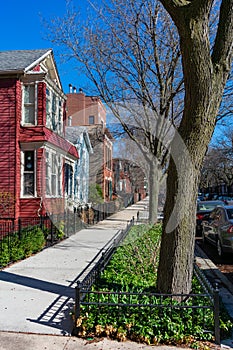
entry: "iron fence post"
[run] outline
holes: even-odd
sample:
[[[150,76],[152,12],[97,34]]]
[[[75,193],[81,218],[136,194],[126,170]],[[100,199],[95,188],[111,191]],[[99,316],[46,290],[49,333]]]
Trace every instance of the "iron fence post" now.
[[[53,219],[54,219],[53,214],[50,216],[50,227],[51,241],[51,245],[53,245],[54,241],[54,234]]]
[[[213,293],[214,301],[214,328],[215,340],[216,344],[220,345],[220,331],[219,314],[220,309],[219,300],[219,292],[218,283],[216,283],[215,286]]]
[[[81,282],[79,281],[77,281],[77,285],[75,289],[75,329],[77,326],[77,320],[79,319],[81,312],[80,306],[81,296]]]
[[[72,233],[76,233],[76,220],[77,216],[76,213],[76,209],[75,209],[73,214],[74,222],[74,232]]]
[[[22,225],[21,218],[19,218],[18,221],[18,234],[20,241],[22,237],[21,238],[22,233],[21,229],[22,231]]]
[[[66,237],[69,237],[70,227],[70,217],[69,210],[66,211],[66,216],[67,226]]]

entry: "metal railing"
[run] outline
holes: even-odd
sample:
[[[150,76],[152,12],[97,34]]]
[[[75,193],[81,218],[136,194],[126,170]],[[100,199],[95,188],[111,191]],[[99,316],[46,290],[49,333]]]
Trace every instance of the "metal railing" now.
[[[10,259],[8,263],[14,262],[11,258],[12,249],[16,249],[14,248],[16,236],[20,240],[32,231],[39,227],[43,231],[45,238],[45,248],[55,244],[88,226],[103,220],[117,211],[117,205],[113,202],[108,202],[97,206],[94,208],[87,206],[78,208],[73,211],[68,210],[62,213],[35,217],[33,218],[19,218],[16,220],[12,218],[2,218],[0,222],[0,267],[4,266],[6,265],[1,263],[1,256],[7,254]]]
[[[86,267],[76,279],[78,285],[81,284],[87,291],[93,285],[110,260],[114,253],[116,249],[125,238],[127,235],[130,229],[135,223],[134,216],[130,221],[128,221],[125,229],[117,231],[115,235],[108,241],[89,263]],[[84,299],[84,294],[83,297]]]
[[[185,310],[192,310],[194,316],[196,310],[203,310],[203,330],[210,332],[214,335],[216,344],[220,344],[220,335],[219,316],[220,312],[219,293],[218,286],[212,287],[198,266],[194,262],[194,273],[203,289],[204,293],[192,294],[172,294],[150,293],[138,293],[132,292],[91,290],[91,286],[95,283],[109,261],[120,242],[124,239],[129,230],[119,235],[119,240],[116,241],[116,236],[112,243],[108,248],[101,251],[101,256],[93,267],[82,280],[80,275],[77,280],[75,303],[75,329],[82,312],[82,307],[90,307],[97,306],[96,311],[98,314],[105,308],[114,307],[119,314],[133,310],[140,313],[142,309],[146,309],[151,313],[159,310],[162,318],[161,310],[165,309],[170,310],[171,316],[179,310],[180,314],[185,317]],[[205,318],[205,313],[208,309],[213,313],[213,320],[214,325],[213,329],[206,329]],[[202,305],[197,304],[201,297]],[[195,325],[195,318],[193,315],[193,321]],[[162,302],[166,299],[166,303]]]

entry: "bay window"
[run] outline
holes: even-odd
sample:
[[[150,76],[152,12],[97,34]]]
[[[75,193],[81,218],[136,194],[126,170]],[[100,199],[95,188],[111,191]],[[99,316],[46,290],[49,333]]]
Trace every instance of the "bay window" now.
[[[46,126],[50,129],[58,133],[58,134],[62,134],[62,130],[63,122],[62,118],[63,114],[62,113],[62,109],[63,105],[61,97],[58,95],[48,87],[47,86],[46,93]]]
[[[35,119],[36,113],[36,107],[35,109],[36,103],[36,88],[35,84],[29,84],[23,86],[23,124],[35,125],[36,121],[36,117]]]
[[[59,154],[52,150],[47,150],[46,153],[46,195],[54,197],[60,197],[62,194],[62,158]]]

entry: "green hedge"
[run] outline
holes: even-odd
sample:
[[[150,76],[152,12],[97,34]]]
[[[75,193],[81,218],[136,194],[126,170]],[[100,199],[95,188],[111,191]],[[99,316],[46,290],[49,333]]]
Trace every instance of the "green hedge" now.
[[[36,227],[29,227],[22,230],[20,236],[18,232],[13,233],[10,235],[3,238],[0,242],[0,266],[3,267],[10,263],[10,262],[14,262],[25,258],[39,251],[44,247],[45,243],[45,237],[43,232],[40,228],[35,226]]]

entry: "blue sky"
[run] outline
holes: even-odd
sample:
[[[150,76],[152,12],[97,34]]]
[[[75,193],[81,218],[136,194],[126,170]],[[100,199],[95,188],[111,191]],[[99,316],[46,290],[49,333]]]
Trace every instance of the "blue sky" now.
[[[1,1],[0,24],[0,31],[1,35],[0,46],[0,51],[9,50],[52,48],[54,50],[55,58],[57,65],[64,92],[67,93],[69,82],[78,88],[85,84],[85,77],[73,70],[72,63],[66,64],[61,64],[55,47],[46,39],[46,29],[42,23],[41,18],[48,20],[56,16],[62,16],[66,10],[66,0],[41,0],[37,1],[29,0],[8,0],[6,1]],[[84,9],[87,4],[86,0],[73,1]]]

